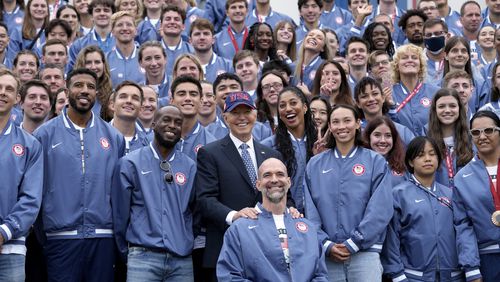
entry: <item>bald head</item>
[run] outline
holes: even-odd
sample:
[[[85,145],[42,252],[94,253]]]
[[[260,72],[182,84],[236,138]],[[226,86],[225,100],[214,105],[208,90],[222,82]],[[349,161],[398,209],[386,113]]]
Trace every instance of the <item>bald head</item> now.
[[[275,158],[271,158],[264,161],[259,168],[258,178],[256,184],[258,190],[262,192],[263,198],[263,202],[264,208],[268,203],[277,204],[281,204],[286,205],[286,195],[291,185],[291,181],[288,175],[286,167],[283,162]]]

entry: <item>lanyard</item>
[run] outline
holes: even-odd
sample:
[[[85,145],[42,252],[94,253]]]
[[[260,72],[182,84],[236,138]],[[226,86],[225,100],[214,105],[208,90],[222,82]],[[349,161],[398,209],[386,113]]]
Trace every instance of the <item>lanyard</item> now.
[[[228,26],[228,33],[233,46],[234,46],[235,51],[237,52],[239,51],[239,47],[235,37],[232,31],[230,26]],[[244,44],[248,36],[248,28],[246,27],[245,26],[243,38],[242,45]]]
[[[438,65],[438,68],[437,68],[435,73],[434,76],[435,79],[439,79],[440,73],[443,70],[444,66],[444,59],[440,61]]]
[[[56,18],[56,15],[60,4],[60,0],[56,0],[54,5],[53,8],[52,15],[50,17],[51,20]]]
[[[396,109],[397,114],[402,109],[403,109],[410,100],[419,92],[423,85],[423,84],[421,81],[417,86],[401,103]]]
[[[489,176],[490,188],[491,193],[494,201],[495,206],[495,210],[498,211],[500,210],[500,192],[499,181],[498,177],[500,174],[500,159],[497,166],[497,172],[496,187],[496,191],[492,181],[491,176]]]
[[[447,147],[445,154],[446,158],[446,164],[448,175],[449,180],[450,184],[450,187],[453,187],[453,182],[454,172],[452,156],[450,151]]]
[[[447,207],[451,210],[453,211],[453,208],[451,203],[448,199],[444,197],[440,197],[433,192],[429,189],[426,188],[421,184],[411,177],[409,179],[410,183],[411,182],[419,188],[433,197],[439,202]],[[435,188],[435,183],[434,186]]]

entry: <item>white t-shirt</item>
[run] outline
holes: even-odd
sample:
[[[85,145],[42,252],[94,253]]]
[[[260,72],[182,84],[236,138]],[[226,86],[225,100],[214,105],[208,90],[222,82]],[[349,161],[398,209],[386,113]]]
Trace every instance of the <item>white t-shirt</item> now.
[[[288,246],[288,241],[287,232],[284,221],[284,215],[274,215],[273,213],[273,218],[278,232],[280,241],[284,256],[284,257],[289,269],[290,262],[290,258]]]
[[[486,168],[494,186],[496,191],[497,187],[497,167],[499,166],[487,166]]]

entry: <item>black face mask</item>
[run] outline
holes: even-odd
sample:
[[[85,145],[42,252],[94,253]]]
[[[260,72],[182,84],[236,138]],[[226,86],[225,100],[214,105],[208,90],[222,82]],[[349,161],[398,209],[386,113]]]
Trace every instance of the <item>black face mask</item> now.
[[[436,54],[440,52],[445,46],[445,35],[437,37],[433,37],[426,39],[424,39],[425,47],[432,53]]]

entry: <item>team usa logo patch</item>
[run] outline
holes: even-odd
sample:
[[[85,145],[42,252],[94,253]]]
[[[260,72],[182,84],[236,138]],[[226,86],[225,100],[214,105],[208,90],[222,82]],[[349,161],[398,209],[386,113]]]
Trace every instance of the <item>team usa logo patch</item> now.
[[[199,145],[195,146],[194,151],[196,153],[198,153],[199,149],[204,145],[201,144],[197,144]]]
[[[428,107],[430,106],[431,102],[431,100],[429,98],[425,97],[421,99],[420,102],[423,106],[427,108]]]
[[[352,169],[352,171],[355,175],[360,176],[364,174],[365,172],[365,167],[361,164],[355,164]]]
[[[102,148],[106,150],[108,150],[110,146],[110,144],[107,138],[103,137],[99,139],[101,140],[99,141]]]
[[[15,20],[16,24],[22,24],[23,22],[23,18],[21,17],[16,17]]]
[[[198,18],[197,15],[192,15],[189,17],[190,23],[192,23]]]
[[[175,182],[179,185],[184,185],[186,183],[187,179],[185,175],[183,173],[179,172],[175,174]]]
[[[340,25],[341,24],[343,24],[343,21],[342,17],[336,17],[336,23]]]
[[[306,233],[308,231],[308,227],[306,223],[302,222],[297,222],[296,224],[296,228],[299,232]]]
[[[25,151],[24,146],[23,146],[20,144],[14,144],[12,148],[12,152],[17,156],[19,156],[19,157],[24,155]]]

